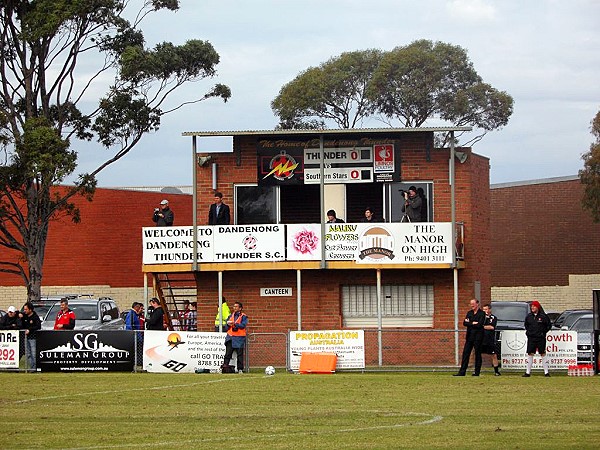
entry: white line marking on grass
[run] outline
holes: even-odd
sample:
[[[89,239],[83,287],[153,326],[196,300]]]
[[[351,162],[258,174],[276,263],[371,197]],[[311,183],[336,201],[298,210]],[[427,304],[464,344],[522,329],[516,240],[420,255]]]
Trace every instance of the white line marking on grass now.
[[[80,396],[98,395],[119,393],[156,390],[173,389],[182,388],[214,383],[229,381],[240,381],[244,379],[250,380],[254,377],[232,376],[216,380],[212,380],[185,384],[133,388],[125,390],[112,390],[96,391],[80,393],[73,393],[61,395],[38,397],[27,399],[16,400],[12,403],[18,404],[38,401],[51,400]]]
[[[264,439],[301,436],[315,436],[375,430],[400,428],[410,426],[429,425],[443,420],[443,416],[434,415],[425,413],[411,412],[395,413],[394,411],[393,415],[402,416],[427,417],[429,419],[408,423],[363,427],[330,430],[324,431],[306,431],[286,433],[275,433],[263,435],[251,436],[244,436],[244,442]],[[234,441],[239,441],[239,436],[229,436],[225,435],[214,438],[157,442],[152,443],[148,442],[127,444],[105,445],[85,447],[63,448],[63,450],[91,450],[102,449],[125,448],[156,447],[175,447],[187,444],[198,444],[215,442]]]

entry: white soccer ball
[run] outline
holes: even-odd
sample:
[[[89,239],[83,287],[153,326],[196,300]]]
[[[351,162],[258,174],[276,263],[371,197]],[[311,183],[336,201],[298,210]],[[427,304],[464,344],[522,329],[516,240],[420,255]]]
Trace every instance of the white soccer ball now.
[[[275,374],[275,368],[272,366],[267,366],[265,369],[265,374],[269,376],[271,376]]]

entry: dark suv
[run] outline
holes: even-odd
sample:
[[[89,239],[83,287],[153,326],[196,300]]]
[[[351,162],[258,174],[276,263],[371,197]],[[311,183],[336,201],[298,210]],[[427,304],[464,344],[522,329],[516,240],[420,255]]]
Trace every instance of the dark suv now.
[[[114,300],[108,297],[102,297],[98,299],[88,298],[83,298],[69,299],[69,307],[75,314],[76,318],[75,329],[80,330],[121,330],[125,329],[125,322],[120,316],[119,309]],[[53,329],[55,317],[60,309],[60,302],[55,302],[47,313],[42,325],[42,329]]]
[[[491,304],[492,310],[492,314],[497,317],[496,336],[496,350],[499,358],[500,356],[502,330],[525,330],[524,322],[527,315],[529,314],[530,310],[529,302],[517,301],[492,301]]]

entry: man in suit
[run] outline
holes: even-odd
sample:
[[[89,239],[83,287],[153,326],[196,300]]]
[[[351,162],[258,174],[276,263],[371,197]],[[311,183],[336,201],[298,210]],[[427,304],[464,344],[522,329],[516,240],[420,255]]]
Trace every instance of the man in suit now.
[[[215,192],[214,203],[210,206],[208,222],[209,225],[230,225],[230,210],[229,206],[223,203],[222,199],[223,195],[219,192]]]

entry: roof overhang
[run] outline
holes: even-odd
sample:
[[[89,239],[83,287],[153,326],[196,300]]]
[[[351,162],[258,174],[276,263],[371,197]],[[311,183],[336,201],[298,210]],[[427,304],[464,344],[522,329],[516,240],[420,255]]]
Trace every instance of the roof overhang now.
[[[309,136],[315,136],[341,134],[371,134],[413,133],[432,132],[463,132],[472,131],[472,127],[468,127],[464,126],[460,127],[429,127],[407,128],[373,128],[359,129],[355,128],[345,129],[312,129],[308,130],[300,129],[278,130],[252,130],[230,131],[197,131],[183,132],[181,136],[215,137],[238,136],[281,136],[286,135]]]

